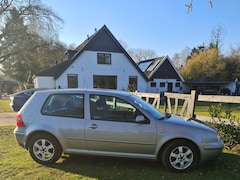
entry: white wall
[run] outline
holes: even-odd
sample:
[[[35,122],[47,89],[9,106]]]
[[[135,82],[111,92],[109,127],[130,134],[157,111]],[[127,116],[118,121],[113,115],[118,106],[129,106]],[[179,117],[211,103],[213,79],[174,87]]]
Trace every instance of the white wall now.
[[[221,87],[224,88],[228,88],[231,92],[231,94],[234,94],[236,90],[236,83],[234,82],[227,84]]]
[[[97,53],[99,52],[89,51],[84,51],[78,58],[56,81],[56,87],[66,88],[68,87],[67,82],[67,75],[70,74],[78,74],[78,84],[79,88],[93,88],[93,75],[117,76],[117,89],[120,90],[126,89],[128,88],[129,76],[137,76],[138,78],[138,85],[137,90],[140,91],[146,91],[147,83],[146,81],[140,74],[134,66],[124,54],[120,53],[111,53],[111,64],[97,64]],[[100,52],[98,53],[102,53],[104,52]]]
[[[172,83],[172,92],[175,92],[182,93],[183,89],[183,85],[182,82],[178,81],[175,79],[154,79],[153,81],[149,81],[147,87],[147,92],[156,93],[160,93],[167,92],[168,88],[168,83]],[[151,87],[151,82],[156,82],[156,87]],[[165,87],[160,87],[160,83],[165,83]],[[176,83],[180,83],[180,87],[176,87],[175,85]]]
[[[34,78],[34,87],[37,88],[56,88],[54,78],[52,77],[42,76],[38,76]]]

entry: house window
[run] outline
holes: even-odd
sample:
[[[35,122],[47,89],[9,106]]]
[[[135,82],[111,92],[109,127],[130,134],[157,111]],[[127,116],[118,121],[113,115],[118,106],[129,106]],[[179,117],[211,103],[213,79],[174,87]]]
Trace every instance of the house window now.
[[[180,87],[180,82],[176,82],[175,85],[175,87]]]
[[[151,82],[150,86],[152,87],[156,87],[156,82]]]
[[[76,74],[70,74],[72,75],[68,75],[67,78],[68,84],[68,88],[78,88],[78,75]]]
[[[130,76],[129,79],[128,90],[133,92],[133,91],[137,90],[137,77],[133,76]]]
[[[96,88],[112,89],[117,89],[117,76],[108,76],[94,75],[93,78],[93,87]]]
[[[165,87],[165,82],[160,82],[160,87]]]
[[[111,64],[111,54],[102,53],[98,53],[97,56],[97,63],[100,64]]]

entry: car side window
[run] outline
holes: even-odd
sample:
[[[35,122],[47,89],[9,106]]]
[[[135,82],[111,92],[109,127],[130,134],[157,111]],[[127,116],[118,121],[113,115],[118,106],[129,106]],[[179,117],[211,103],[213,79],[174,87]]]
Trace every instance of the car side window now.
[[[111,96],[93,94],[91,95],[90,96],[90,107],[91,119],[96,120],[116,121],[125,122],[132,122],[132,123],[136,122],[136,116],[140,114],[141,114],[134,106],[130,104],[126,101],[122,99]]]
[[[43,115],[60,116],[67,117],[80,118],[84,118],[84,95],[82,94],[54,94],[49,96],[43,106],[41,111]]]

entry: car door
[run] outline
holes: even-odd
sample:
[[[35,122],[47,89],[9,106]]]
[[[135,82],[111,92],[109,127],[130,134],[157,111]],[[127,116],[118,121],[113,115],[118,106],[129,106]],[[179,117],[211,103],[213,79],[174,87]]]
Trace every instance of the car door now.
[[[151,156],[155,153],[156,141],[156,128],[155,123],[149,120],[144,123],[136,123],[136,116],[143,114],[132,105],[125,100],[111,96],[107,96],[92,94],[89,101],[90,103],[90,112],[91,114],[90,119],[85,122],[85,134],[87,146],[89,150],[93,153],[98,154],[128,156],[134,156],[138,157],[145,156]],[[104,102],[97,102],[99,101],[106,101]]]

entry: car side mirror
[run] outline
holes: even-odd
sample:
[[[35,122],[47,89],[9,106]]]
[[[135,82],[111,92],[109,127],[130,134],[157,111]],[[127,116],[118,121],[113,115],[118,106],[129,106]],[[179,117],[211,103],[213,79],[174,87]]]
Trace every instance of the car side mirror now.
[[[137,123],[142,123],[146,122],[146,120],[143,115],[137,115],[135,120],[136,120]]]

